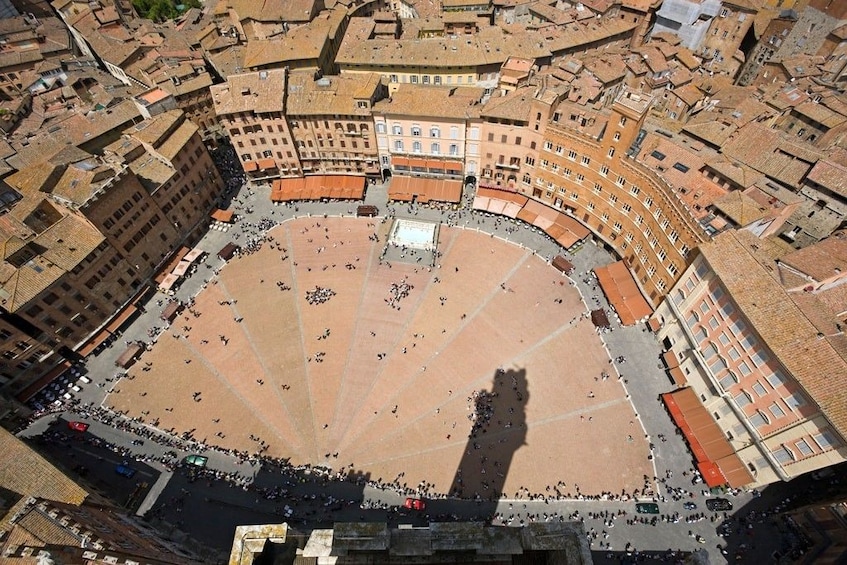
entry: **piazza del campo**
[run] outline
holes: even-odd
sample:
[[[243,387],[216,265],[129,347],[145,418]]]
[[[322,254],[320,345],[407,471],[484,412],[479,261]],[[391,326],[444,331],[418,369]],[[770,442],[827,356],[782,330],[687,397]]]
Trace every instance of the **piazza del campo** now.
[[[0,0],[0,447],[0,562],[54,564],[636,563],[822,563],[847,559],[847,118],[847,0],[164,0]]]

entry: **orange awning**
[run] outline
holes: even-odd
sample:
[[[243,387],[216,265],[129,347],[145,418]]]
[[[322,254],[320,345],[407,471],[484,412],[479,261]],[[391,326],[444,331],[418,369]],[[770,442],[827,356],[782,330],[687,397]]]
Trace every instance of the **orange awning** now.
[[[694,457],[706,483],[710,487],[720,486],[726,484],[736,488],[749,484],[753,479],[746,467],[737,455],[722,431],[691,388],[683,388],[671,393],[666,393],[661,396],[673,419],[685,436]]]
[[[415,197],[418,202],[425,203],[431,201],[457,203],[461,201],[462,187],[462,182],[457,180],[438,178],[422,178],[397,175],[391,179],[388,190],[389,200],[410,201]]]
[[[652,308],[642,295],[634,279],[622,260],[603,267],[598,267],[594,269],[601,287],[610,303],[614,308],[621,320],[622,325],[627,326],[632,325],[652,314]]]
[[[243,169],[247,172],[255,171],[258,170],[258,166],[257,162],[253,161],[247,161],[243,163]]]
[[[683,386],[687,385],[687,379],[684,373],[680,367],[678,366],[669,369],[669,373],[674,383],[678,386]]]
[[[409,166],[412,167],[416,167],[426,169],[427,167],[427,162],[425,159],[411,158],[409,160]]]
[[[459,162],[445,161],[443,167],[449,171],[456,171],[461,172],[463,169],[463,164]]]
[[[77,352],[81,357],[86,357],[90,354],[110,337],[111,337],[111,333],[107,330],[103,329],[80,348]]]
[[[409,165],[409,159],[404,157],[393,157],[392,160],[392,164],[395,165],[404,166],[408,167]]]
[[[129,305],[122,311],[110,321],[106,328],[109,332],[114,333],[134,314],[138,311],[133,305]]]
[[[257,162],[258,169],[264,170],[274,168],[276,168],[276,163],[274,159],[266,158],[267,159],[262,159]]]
[[[234,214],[233,210],[226,210],[216,209],[211,215],[212,219],[221,222],[228,223],[232,222]]]
[[[665,364],[668,369],[671,369],[679,366],[679,362],[676,355],[673,351],[669,351],[662,353],[661,357]]]
[[[182,247],[172,255],[168,263],[162,268],[154,279],[156,283],[161,283],[190,251],[190,248],[186,247]]]
[[[661,328],[661,320],[655,317],[651,317],[648,321],[648,327],[649,327],[651,331],[656,332],[660,330]]]
[[[361,176],[341,175],[313,175],[315,176],[278,179],[272,183],[271,194],[271,200],[276,202],[280,201],[332,199],[351,199],[360,200],[364,198],[366,178]]]

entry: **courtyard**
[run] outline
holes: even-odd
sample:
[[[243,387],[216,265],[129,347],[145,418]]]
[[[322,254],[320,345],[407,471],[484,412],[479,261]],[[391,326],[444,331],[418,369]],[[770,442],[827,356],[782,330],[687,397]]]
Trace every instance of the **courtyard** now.
[[[588,309],[575,286],[533,251],[473,230],[441,225],[435,266],[413,260],[380,260],[391,223],[375,218],[310,217],[288,220],[272,230],[262,249],[232,260],[215,276],[203,267],[198,275],[210,280],[193,304],[157,340],[106,398],[104,405],[177,433],[187,432],[207,444],[289,459],[292,464],[354,470],[384,481],[398,481],[412,487],[426,482],[430,493],[457,493],[463,496],[550,492],[547,487],[558,488],[563,495],[633,492],[644,487],[644,476],[654,477],[648,441],[608,353],[586,313]]]

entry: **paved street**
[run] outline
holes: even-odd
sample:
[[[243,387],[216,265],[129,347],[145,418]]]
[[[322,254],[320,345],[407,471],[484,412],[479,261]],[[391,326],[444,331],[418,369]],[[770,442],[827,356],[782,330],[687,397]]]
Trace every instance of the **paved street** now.
[[[672,515],[677,522],[659,519],[652,525],[626,523],[635,517],[633,500],[503,500],[495,505],[449,499],[431,500],[423,516],[400,515],[396,510],[404,496],[391,490],[379,490],[352,480],[331,483],[296,469],[279,470],[211,449],[203,452],[210,458],[208,466],[230,480],[192,479],[181,469],[171,476],[167,468],[197,449],[197,445],[151,427],[132,423],[135,432],[119,428],[120,417],[103,424],[94,417],[107,392],[118,384],[114,362],[124,348],[124,341],[148,341],[148,328],[161,325],[162,295],[155,296],[124,331],[121,339],[88,360],[86,368],[93,382],[77,395],[82,405],[91,405],[87,415],[61,414],[65,420],[82,419],[92,425],[88,433],[148,461],[141,476],[155,495],[135,502],[157,520],[173,524],[196,539],[222,549],[229,548],[233,526],[240,523],[286,521],[302,528],[341,520],[388,519],[394,522],[419,522],[428,519],[488,517],[496,523],[519,525],[521,521],[584,518],[598,564],[603,562],[605,553],[632,549],[652,551],[708,549],[713,563],[726,560],[714,548],[725,541],[715,533],[720,522],[709,519],[686,523],[686,516],[703,512],[712,517],[705,507],[704,485],[692,483],[690,455],[657,397],[673,388],[659,362],[660,346],[643,325],[627,328],[613,326],[612,331],[602,334],[611,359],[622,358],[626,361],[615,365],[634,406],[644,438],[654,446],[651,463],[655,470],[647,483],[657,488],[661,519]],[[186,303],[201,291],[214,270],[224,265],[214,254],[228,242],[243,243],[246,236],[242,226],[270,218],[278,222],[292,217],[353,215],[354,203],[299,203],[295,206],[272,206],[267,186],[241,190],[233,202],[239,223],[225,231],[211,230],[198,245],[210,253],[194,276],[184,281],[175,296]],[[403,206],[385,206],[385,186],[369,186],[366,203],[378,206],[381,214],[395,213],[479,230],[530,249],[548,261],[562,250],[542,233],[525,225],[463,210],[455,211]],[[589,307],[609,307],[590,274],[592,268],[612,262],[614,258],[602,249],[589,242],[569,257],[576,267],[573,279]],[[21,435],[34,436],[42,433],[56,416],[50,415],[34,423]],[[729,497],[738,508],[751,500],[749,493]],[[210,518],[202,525],[185,517],[199,515]],[[684,500],[698,504],[693,512],[682,508]],[[143,446],[131,444],[140,437],[145,438]],[[50,453],[62,461],[62,449]],[[706,542],[698,543],[692,535],[702,535]],[[167,438],[167,443],[154,441],[148,437]],[[73,469],[73,457],[67,457],[67,466]],[[105,481],[97,486],[110,493]],[[114,461],[102,461],[112,470]]]

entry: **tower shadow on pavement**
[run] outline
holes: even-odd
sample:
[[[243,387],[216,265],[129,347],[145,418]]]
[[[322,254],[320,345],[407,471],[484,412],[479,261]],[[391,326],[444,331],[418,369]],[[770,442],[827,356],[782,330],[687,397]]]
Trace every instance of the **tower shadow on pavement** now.
[[[515,454],[526,442],[527,431],[526,418],[526,407],[530,397],[525,369],[511,370],[498,369],[495,373],[489,390],[476,390],[470,398],[472,425],[461,460],[456,470],[449,492],[450,496],[475,501],[477,519],[490,521],[495,514],[498,500],[503,497],[512,498],[516,493],[503,493],[507,476]]]

